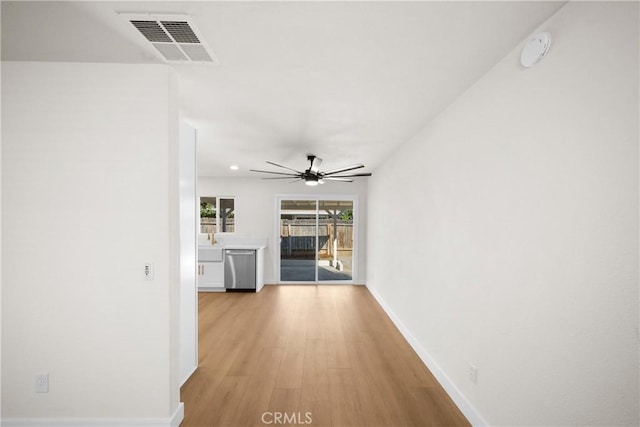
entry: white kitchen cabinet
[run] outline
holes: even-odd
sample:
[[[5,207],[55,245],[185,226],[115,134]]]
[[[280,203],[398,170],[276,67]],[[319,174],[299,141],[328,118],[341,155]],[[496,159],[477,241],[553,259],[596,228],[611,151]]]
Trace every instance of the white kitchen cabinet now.
[[[200,291],[224,291],[224,262],[199,262],[197,267],[198,289]]]

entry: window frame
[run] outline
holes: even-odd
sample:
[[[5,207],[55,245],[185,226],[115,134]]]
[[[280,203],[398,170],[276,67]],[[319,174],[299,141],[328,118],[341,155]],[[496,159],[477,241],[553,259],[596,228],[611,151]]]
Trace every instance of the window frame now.
[[[236,196],[199,196],[199,207],[203,200],[204,199],[215,199],[215,212],[216,210],[215,221],[216,219],[214,234],[218,234],[229,235],[235,234],[237,230],[237,225],[235,212],[236,206]],[[233,208],[232,212],[234,221],[233,231],[221,231],[222,218],[221,215],[221,200],[233,200]],[[198,209],[199,225],[200,233],[202,229],[202,222],[201,209]]]

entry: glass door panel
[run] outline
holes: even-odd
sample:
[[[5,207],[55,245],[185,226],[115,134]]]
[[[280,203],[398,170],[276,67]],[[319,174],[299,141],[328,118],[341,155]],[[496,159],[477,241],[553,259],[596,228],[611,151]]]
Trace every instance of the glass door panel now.
[[[317,282],[316,259],[317,235],[317,202],[313,200],[280,200],[280,280],[287,282]]]
[[[319,281],[329,281],[352,280],[353,238],[353,201],[342,201],[320,200],[318,208],[318,225],[317,272]]]

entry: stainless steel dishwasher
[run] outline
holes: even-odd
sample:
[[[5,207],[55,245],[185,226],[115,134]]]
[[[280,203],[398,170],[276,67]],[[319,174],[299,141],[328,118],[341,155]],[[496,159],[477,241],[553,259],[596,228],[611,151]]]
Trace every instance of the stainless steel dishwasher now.
[[[224,282],[226,291],[233,291],[240,290],[247,291],[251,290],[255,291],[256,287],[256,250],[226,249],[224,263]]]

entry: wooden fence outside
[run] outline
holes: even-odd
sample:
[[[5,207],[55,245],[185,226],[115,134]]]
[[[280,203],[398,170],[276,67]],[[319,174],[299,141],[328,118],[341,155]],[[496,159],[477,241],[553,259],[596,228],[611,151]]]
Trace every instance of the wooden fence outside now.
[[[212,233],[216,233],[216,218],[208,218],[204,217],[206,218],[201,218],[200,225],[200,232],[206,234]],[[235,228],[234,218],[227,218],[226,222],[227,226],[227,232],[234,232]]]
[[[316,225],[315,220],[302,219],[292,220],[283,219],[280,223],[281,249],[281,256],[292,257],[304,257],[315,253],[316,238]],[[350,255],[353,249],[353,220],[338,220],[335,229],[333,220],[329,219],[327,220],[321,219],[318,226],[319,252],[319,258],[330,258],[334,256],[333,242],[334,238],[337,238],[338,255]]]

